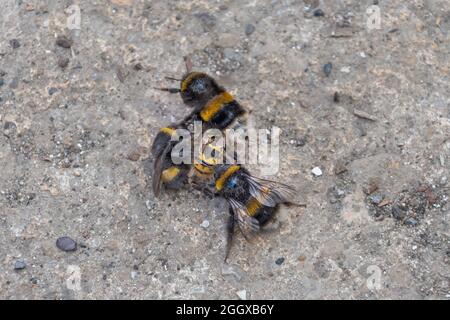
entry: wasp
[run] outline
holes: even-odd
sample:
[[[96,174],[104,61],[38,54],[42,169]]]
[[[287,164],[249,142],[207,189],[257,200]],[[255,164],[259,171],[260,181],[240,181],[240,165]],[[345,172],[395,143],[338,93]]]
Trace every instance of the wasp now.
[[[172,189],[179,189],[185,185],[188,180],[188,174],[190,170],[190,166],[186,164],[175,164],[172,159],[172,153],[173,147],[179,142],[175,141],[172,141],[172,137],[178,128],[183,128],[182,124],[181,125],[168,126],[161,129],[156,136],[152,145],[151,152],[154,158],[152,185],[155,196],[158,197],[160,193],[161,186],[163,185],[167,188]]]
[[[193,121],[202,121],[205,130],[214,128],[222,130],[230,126],[238,118],[242,116],[246,113],[245,109],[236,101],[232,94],[219,85],[216,80],[207,74],[202,72],[190,71],[192,66],[189,60],[185,58],[187,71],[181,79],[166,77],[166,79],[180,81],[180,88],[157,88],[155,89],[166,91],[170,93],[180,93],[182,99],[185,104],[194,109],[182,122]]]
[[[241,232],[247,240],[250,236],[259,231],[273,218],[278,209],[281,204],[291,205],[296,194],[295,189],[287,185],[269,180],[261,179],[251,175],[249,171],[242,166],[237,164],[223,164],[214,166],[214,182],[210,186],[215,195],[225,198],[229,205],[229,210],[230,216],[227,225],[227,239],[225,261],[227,260],[230,252],[236,224]],[[208,166],[205,162],[203,165]]]

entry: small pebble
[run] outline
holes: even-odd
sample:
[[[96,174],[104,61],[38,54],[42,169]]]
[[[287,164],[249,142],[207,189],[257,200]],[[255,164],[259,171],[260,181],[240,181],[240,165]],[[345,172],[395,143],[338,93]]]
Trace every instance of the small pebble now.
[[[406,219],[404,223],[405,225],[410,226],[416,226],[418,223],[418,221],[414,218],[411,217],[411,218]]]
[[[341,189],[337,188],[335,189],[336,195],[336,196],[340,198],[344,196],[345,195],[345,191]]]
[[[311,172],[313,173],[313,175],[317,177],[322,176],[323,172],[322,171],[319,167],[314,167],[316,168],[313,168]]]
[[[378,205],[383,199],[383,197],[382,196],[378,194],[373,194],[375,195],[371,195],[369,198],[372,203]]]
[[[68,252],[69,251],[75,251],[77,248],[77,243],[72,239],[69,237],[65,236],[57,239],[56,244],[56,245],[60,250]]]
[[[350,67],[344,67],[339,70],[343,73],[350,73],[351,70]]]
[[[11,39],[13,40],[10,40],[10,46],[14,49],[16,49],[20,47],[21,45],[19,41],[20,40],[15,39]]]
[[[57,37],[56,41],[56,45],[60,46],[60,47],[68,49],[72,47],[73,41],[71,39],[64,35],[61,35]]]
[[[58,66],[62,68],[64,68],[68,66],[70,60],[68,59],[70,58],[64,57],[60,57],[58,60]]]
[[[393,217],[397,220],[403,220],[406,216],[406,211],[399,206],[398,205],[394,205],[391,210]]]
[[[21,270],[26,268],[26,263],[20,260],[16,260],[18,261],[15,261],[14,266],[14,270]]]
[[[323,70],[326,76],[329,77],[331,73],[332,69],[333,68],[332,63],[328,63],[324,65]]]
[[[146,206],[148,210],[152,210],[156,207],[156,203],[155,202],[151,200],[147,200],[146,202]]]
[[[339,103],[340,101],[340,96],[338,92],[335,92],[333,97],[333,101],[336,103]]]
[[[53,87],[51,88],[49,88],[48,93],[50,95],[52,95],[58,91],[58,89]]]
[[[204,220],[201,224],[200,226],[203,228],[205,228],[205,229],[209,227],[210,223],[208,220]]]
[[[278,265],[284,264],[283,263],[285,260],[285,258],[281,257],[279,258],[274,262]]]
[[[315,17],[323,17],[325,14],[323,10],[321,9],[316,9],[313,14],[314,14]]]
[[[245,28],[245,32],[246,36],[249,36],[254,33],[255,29],[256,29],[254,25],[252,24],[247,24]]]
[[[236,293],[240,300],[247,300],[247,294],[246,290],[239,290],[241,291],[237,291]]]

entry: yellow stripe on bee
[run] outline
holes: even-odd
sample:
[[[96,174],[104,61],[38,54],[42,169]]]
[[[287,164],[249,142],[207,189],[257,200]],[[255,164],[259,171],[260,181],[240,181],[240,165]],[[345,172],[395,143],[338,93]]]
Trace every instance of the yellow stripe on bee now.
[[[213,173],[213,169],[214,168],[210,167],[200,164],[195,164],[194,166],[196,170],[200,172],[200,173],[207,174],[211,174]]]
[[[171,182],[174,178],[175,179],[180,172],[180,169],[174,166],[167,169],[162,172],[162,181],[165,183]]]
[[[216,181],[215,186],[217,191],[218,191],[222,190],[225,183],[230,176],[240,169],[240,166],[238,165],[231,165]]]
[[[222,92],[209,101],[200,113],[200,117],[201,117],[203,121],[209,121],[217,112],[221,110],[224,105],[230,103],[235,100],[234,99],[233,97],[230,93],[226,92]]]
[[[205,153],[200,154],[199,159],[202,162],[198,163],[195,163],[194,166],[199,172],[206,174],[212,174],[214,171],[213,166],[217,165],[219,163],[223,163],[221,162],[223,155],[223,149],[217,146],[211,145],[212,144],[208,144],[203,148],[209,148],[215,151],[217,156],[213,156],[209,158],[205,157]]]
[[[255,198],[253,198],[247,203],[246,207],[248,214],[252,217],[254,217],[258,211],[258,210],[262,208],[262,204]]]
[[[161,129],[160,130],[160,131],[170,136],[172,136],[172,135],[175,131],[176,130],[168,127],[166,127]]]
[[[195,72],[191,72],[181,83],[181,92],[185,92],[193,80],[198,77],[205,75],[204,73]]]

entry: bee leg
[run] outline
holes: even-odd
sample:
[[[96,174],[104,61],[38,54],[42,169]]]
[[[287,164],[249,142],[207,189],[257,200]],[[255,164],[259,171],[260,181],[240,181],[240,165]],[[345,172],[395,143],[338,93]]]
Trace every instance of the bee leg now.
[[[234,213],[233,213],[231,207],[230,209],[230,216],[227,225],[227,238],[226,249],[226,253],[225,257],[224,262],[226,262],[229,256],[229,254],[231,250],[232,243],[234,231],[235,221]]]
[[[269,233],[277,230],[281,227],[281,223],[279,220],[275,219],[271,219],[271,221],[270,221],[262,227],[260,231],[264,233]]]
[[[208,197],[212,199],[213,197],[214,199],[214,193],[210,190],[208,188],[204,187],[197,183],[193,182],[191,182],[192,187],[197,190],[203,193]]]

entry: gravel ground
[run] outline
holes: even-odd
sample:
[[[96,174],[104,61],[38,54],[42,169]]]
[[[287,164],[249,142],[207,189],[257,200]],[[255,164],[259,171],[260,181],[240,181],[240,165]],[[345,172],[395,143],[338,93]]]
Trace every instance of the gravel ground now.
[[[1,0],[0,20],[0,201],[0,299],[214,299],[218,298],[277,299],[450,299],[449,179],[450,175],[450,14],[448,0],[376,1],[261,1],[33,0]],[[185,56],[191,56],[195,69],[211,73],[251,111],[251,121],[259,128],[281,127],[281,170],[274,178],[297,187],[299,202],[306,202],[307,208],[283,208],[279,214],[280,228],[249,244],[238,234],[228,265],[223,262],[227,213],[222,202],[188,190],[166,194],[155,200],[151,191],[151,143],[159,127],[183,117],[188,112],[178,96],[156,91],[152,87],[168,85],[164,77],[183,74]],[[81,11],[81,29],[67,29],[68,7],[77,2]],[[366,9],[378,2],[381,15],[380,29],[368,28]]]

